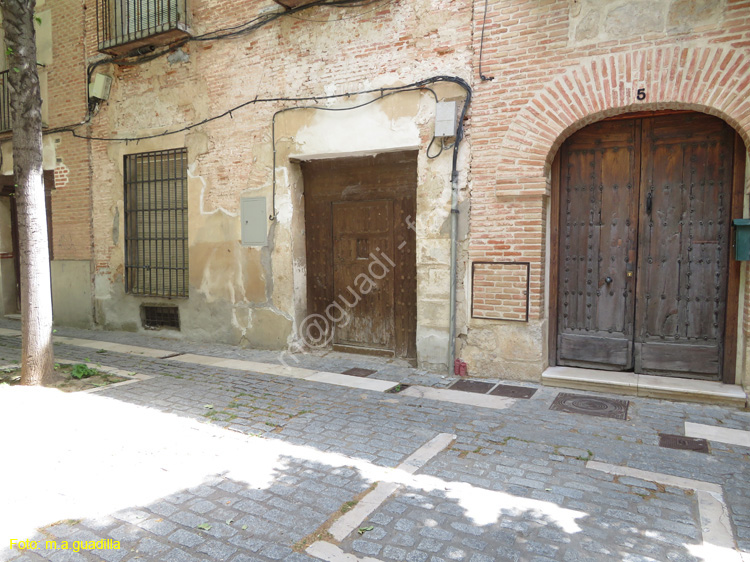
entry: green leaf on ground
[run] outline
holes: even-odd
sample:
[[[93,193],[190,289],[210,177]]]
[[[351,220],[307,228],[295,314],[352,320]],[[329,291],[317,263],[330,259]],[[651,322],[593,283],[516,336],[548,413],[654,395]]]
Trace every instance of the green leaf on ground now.
[[[197,526],[196,528],[206,531],[210,530],[212,527],[210,524],[206,523],[202,523],[198,525]]]
[[[372,526],[369,526],[365,527],[361,527],[358,529],[358,533],[361,535],[362,535],[366,532],[371,531],[375,528]]]

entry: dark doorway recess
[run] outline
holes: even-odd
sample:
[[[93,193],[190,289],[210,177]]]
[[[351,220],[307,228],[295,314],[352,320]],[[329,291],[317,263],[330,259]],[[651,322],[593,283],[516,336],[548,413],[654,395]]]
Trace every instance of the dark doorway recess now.
[[[10,202],[10,213],[14,271],[15,277],[16,300],[17,312],[21,311],[20,263],[19,225],[15,195],[16,187],[15,176],[0,176],[0,197],[8,197]],[[52,213],[51,192],[55,187],[53,171],[43,171],[43,180],[45,192],[45,205],[47,225],[48,248],[50,261],[53,260],[52,227]]]
[[[416,355],[416,239],[414,228],[416,214],[417,150],[366,156],[305,161],[301,163],[304,181],[308,312],[330,320],[317,325],[328,327],[329,332],[321,340],[330,341],[334,349],[414,359]]]
[[[551,364],[734,382],[739,281],[739,265],[732,256],[732,219],[741,216],[744,176],[745,146],[734,130],[718,118],[698,113],[667,114],[603,121],[580,130],[564,143],[553,165],[553,245],[559,250],[552,253]]]

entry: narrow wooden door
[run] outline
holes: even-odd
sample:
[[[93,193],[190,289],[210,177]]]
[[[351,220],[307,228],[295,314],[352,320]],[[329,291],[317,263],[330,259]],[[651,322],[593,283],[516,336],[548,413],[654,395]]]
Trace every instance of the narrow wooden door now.
[[[718,118],[698,113],[650,118],[643,121],[643,153],[638,292],[640,305],[636,308],[635,369],[641,373],[697,376],[716,379],[720,378],[726,308],[730,234],[734,140],[734,131]]]
[[[721,375],[726,314],[732,192],[734,131],[720,119],[701,114],[691,113],[597,123],[582,130],[566,142],[561,153],[560,233],[557,364],[617,370],[634,370],[639,373],[719,379]]]
[[[394,293],[393,230],[393,200],[388,200],[370,201],[332,202],[333,233],[334,299],[346,313],[346,318],[334,325],[334,344],[395,351]]]
[[[638,180],[638,121],[600,122],[581,130],[563,146],[561,166],[560,225],[560,256],[558,320],[558,364],[605,369],[626,370],[633,367],[635,264],[637,244]]]

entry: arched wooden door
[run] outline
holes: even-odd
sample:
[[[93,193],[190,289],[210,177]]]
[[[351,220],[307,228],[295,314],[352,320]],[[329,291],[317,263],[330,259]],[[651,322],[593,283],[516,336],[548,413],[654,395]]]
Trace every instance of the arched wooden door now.
[[[731,226],[736,132],[721,120],[704,114],[684,113],[598,122],[581,130],[566,141],[560,152],[556,364],[662,375],[685,376],[717,380],[722,377],[730,274]]]

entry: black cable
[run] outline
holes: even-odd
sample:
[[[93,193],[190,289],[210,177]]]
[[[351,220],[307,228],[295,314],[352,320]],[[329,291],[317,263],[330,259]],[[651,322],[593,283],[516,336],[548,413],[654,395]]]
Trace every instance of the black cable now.
[[[482,71],[483,52],[484,40],[484,36],[486,24],[488,5],[488,0],[485,0],[484,14],[482,28],[480,43],[479,64],[479,68],[478,68],[481,81],[490,81],[494,80],[494,77],[489,77],[484,75]]]
[[[344,16],[335,20],[325,19],[317,19],[307,18],[294,14],[290,14],[289,17],[296,20],[317,23],[324,23],[344,21],[361,18],[381,8],[377,6],[364,12],[355,14],[350,16]],[[363,7],[372,4],[377,4],[381,0],[368,0],[370,1],[362,4]],[[387,3],[391,3],[396,0],[387,0]],[[338,8],[342,8],[342,6],[337,6]]]
[[[63,127],[46,131],[46,134],[68,132],[76,138],[93,141],[116,142],[137,142],[141,140],[153,139],[188,131],[202,125],[225,117],[245,107],[259,103],[288,102],[316,102],[324,100],[337,99],[380,92],[379,96],[358,105],[340,108],[329,108],[317,106],[297,106],[284,108],[275,112],[272,118],[272,147],[273,151],[272,212],[268,219],[275,221],[276,163],[275,122],[277,115],[285,112],[301,109],[314,109],[326,111],[345,111],[357,109],[369,105],[394,94],[412,91],[429,91],[438,100],[437,94],[427,86],[441,82],[454,83],[462,87],[466,91],[466,96],[457,127],[453,149],[452,179],[457,175],[457,159],[459,146],[464,136],[464,121],[472,96],[472,90],[468,83],[460,77],[439,75],[402,86],[380,88],[361,91],[319,96],[311,96],[295,98],[280,97],[274,98],[255,98],[242,103],[222,113],[174,130],[156,134],[136,137],[100,137],[78,134],[75,129],[82,124],[71,127]],[[433,145],[434,137],[429,146]]]
[[[389,3],[395,0],[316,0],[316,1],[283,11],[261,15],[245,23],[209,32],[201,35],[184,38],[152,53],[146,54],[132,51],[123,55],[101,59],[90,64],[87,69],[88,81],[86,85],[87,113],[83,121],[75,125],[59,127],[46,133],[61,132],[82,124],[88,123],[93,116],[94,108],[88,95],[88,85],[96,67],[105,64],[118,64],[124,66],[143,64],[159,58],[180,48],[191,41],[204,41],[219,40],[247,34],[260,28],[282,17],[292,16],[297,13],[315,7],[329,6],[335,8],[345,8],[361,6],[367,6],[385,1]]]
[[[325,100],[346,98],[358,95],[363,95],[380,92],[382,93],[406,91],[421,89],[425,86],[438,82],[452,82],[469,87],[467,83],[461,78],[449,76],[438,76],[402,86],[378,88],[354,92],[319,96],[293,97],[255,98],[244,102],[221,113],[180,128],[150,135],[130,137],[99,137],[79,134],[75,130],[80,124],[55,128],[45,131],[46,134],[67,132],[72,134],[75,138],[109,142],[134,142],[167,136],[188,131],[199,126],[227,116],[245,107],[259,103],[288,102],[316,102]],[[330,108],[330,110],[347,110],[347,108]],[[376,101],[381,98],[376,98],[369,102]]]

